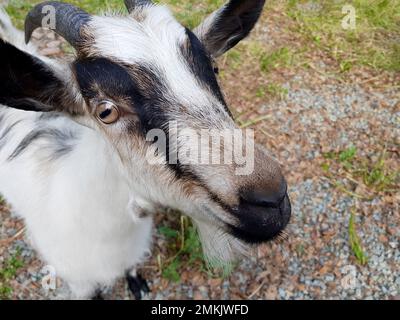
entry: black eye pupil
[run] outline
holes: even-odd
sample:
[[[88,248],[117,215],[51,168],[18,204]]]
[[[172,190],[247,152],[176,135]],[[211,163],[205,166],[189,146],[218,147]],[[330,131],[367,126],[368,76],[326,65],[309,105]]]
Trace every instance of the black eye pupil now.
[[[215,74],[219,74],[219,68],[218,67],[214,67],[214,72]]]
[[[112,112],[111,109],[107,109],[105,110],[101,113],[99,115],[100,118],[103,119],[109,116],[111,113]]]

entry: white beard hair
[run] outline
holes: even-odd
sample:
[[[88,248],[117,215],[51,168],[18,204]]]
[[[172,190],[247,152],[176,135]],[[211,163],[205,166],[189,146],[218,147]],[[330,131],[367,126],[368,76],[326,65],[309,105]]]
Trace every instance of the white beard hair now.
[[[251,256],[253,249],[240,240],[235,238],[218,226],[195,220],[194,223],[196,225],[201,242],[206,263],[212,269],[222,271],[224,275],[229,275],[233,268],[235,263],[239,257],[247,256]]]

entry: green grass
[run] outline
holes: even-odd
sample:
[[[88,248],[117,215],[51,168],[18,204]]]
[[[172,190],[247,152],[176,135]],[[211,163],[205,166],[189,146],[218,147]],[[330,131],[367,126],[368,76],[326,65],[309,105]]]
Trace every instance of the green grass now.
[[[342,163],[348,163],[352,161],[355,157],[357,153],[357,148],[354,146],[350,146],[350,147],[344,150],[339,153],[339,161]]]
[[[362,247],[356,228],[355,223],[355,213],[353,209],[350,216],[348,229],[349,235],[349,240],[351,249],[358,262],[362,265],[364,265],[368,262],[368,258]]]
[[[360,167],[353,173],[357,176],[361,177],[364,183],[370,188],[372,188],[378,191],[393,191],[399,188],[398,182],[400,175],[400,171],[393,171],[386,167],[386,153],[385,151],[380,154],[379,158],[375,161],[363,161]]]
[[[198,267],[202,270],[206,270],[206,264],[204,259],[200,240],[195,227],[188,218],[182,216],[180,220],[179,226],[163,226],[158,229],[159,233],[165,237],[168,242],[168,259],[162,263],[161,270],[163,278],[179,283],[181,270],[188,267]]]
[[[10,281],[15,278],[19,269],[23,267],[23,262],[20,258],[20,250],[18,250],[14,255],[4,262],[0,269],[0,300],[10,299],[13,291],[10,285]]]
[[[269,95],[273,97],[276,97],[282,100],[285,99],[288,94],[288,89],[287,89],[283,87],[279,84],[273,83],[271,83],[267,85],[266,90]]]
[[[399,170],[394,170],[389,164],[389,160],[386,150],[380,151],[375,151],[375,157],[371,157],[361,156],[362,153],[353,145],[341,151],[333,151],[322,154],[326,160],[321,166],[326,176],[336,188],[355,199],[362,200],[370,200],[381,194],[390,194],[398,191],[400,186],[400,174]],[[348,228],[349,236],[349,244],[352,251],[357,260],[361,265],[365,265],[368,259],[362,247],[361,242],[356,230],[355,221],[355,210],[352,210],[350,215]]]
[[[123,0],[66,0],[66,2],[74,4],[87,11],[94,14],[97,13],[110,10],[124,10]],[[6,6],[6,10],[10,16],[13,22],[17,27],[22,28],[25,17],[29,10],[36,4],[42,2],[41,0],[10,0],[8,5]]]
[[[331,178],[349,178],[353,181],[363,185],[371,192],[379,193],[380,192],[393,192],[399,188],[400,171],[391,168],[388,164],[388,156],[385,149],[376,153],[374,157],[361,157],[356,147],[352,146],[338,152],[329,152],[322,154],[327,161],[321,165],[324,172]]]
[[[243,65],[246,60],[257,61],[259,70],[264,77],[267,74],[281,68],[287,68],[296,66],[303,58],[301,51],[290,47],[270,48],[265,47],[264,44],[257,41],[248,41],[240,43],[240,44],[226,53],[226,60],[229,60],[229,69],[238,69],[243,66]]]
[[[167,226],[165,225],[158,228],[158,232],[166,238],[167,242],[167,256],[163,259],[159,256],[158,261],[162,276],[166,279],[175,282],[181,282],[181,273],[185,270],[191,269],[198,270],[210,277],[225,277],[229,275],[232,269],[227,266],[222,266],[218,268],[211,269],[204,257],[201,242],[196,228],[188,217],[181,216],[180,221],[171,226]]]
[[[305,245],[302,243],[298,243],[295,248],[296,251],[299,257],[301,257],[305,255],[306,251]]]
[[[185,25],[191,28],[193,28],[201,22],[203,18],[225,2],[221,0],[207,0],[203,1],[185,0],[167,0],[163,1],[154,1],[156,2],[169,5],[172,9],[178,19]],[[66,2],[71,3],[93,14],[105,11],[115,11],[126,10],[123,4],[123,0],[66,0]],[[9,5],[5,8],[12,18],[13,21],[20,29],[23,25],[24,19],[28,11],[36,4],[43,1],[39,0],[10,0]]]
[[[267,119],[270,119],[271,117],[271,115],[261,115],[263,116],[256,117],[256,118],[245,121],[242,120],[238,118],[236,120],[238,123],[241,129],[245,129],[246,128],[251,127]]]
[[[365,65],[373,68],[394,71],[400,71],[400,46],[397,39],[400,35],[400,0],[356,0],[318,1],[286,0],[284,6],[285,10],[296,22],[296,31],[300,32],[337,61],[342,72],[350,71],[355,65]],[[353,5],[356,11],[356,29],[343,30],[341,22],[343,18],[342,7],[347,4]],[[304,10],[304,3],[316,3],[315,10]]]
[[[292,63],[293,59],[293,53],[287,47],[283,47],[278,49],[271,52],[261,52],[260,59],[260,67],[261,71],[265,72],[269,72],[275,69],[289,66]]]
[[[242,51],[235,48],[233,49],[232,49],[226,53],[226,56],[229,61],[230,67],[231,68],[235,70],[240,68],[243,62]]]
[[[159,0],[154,2],[156,2],[169,5],[172,9],[176,16],[179,21],[189,28],[193,28],[199,25],[204,18],[206,16],[223,5],[227,1],[223,0],[204,0],[200,1],[196,0]]]
[[[265,86],[261,86],[257,88],[256,97],[259,98],[263,98],[267,96],[268,95],[275,98],[278,98],[282,100],[286,98],[286,97],[289,93],[288,89],[282,87],[280,84],[272,82]]]

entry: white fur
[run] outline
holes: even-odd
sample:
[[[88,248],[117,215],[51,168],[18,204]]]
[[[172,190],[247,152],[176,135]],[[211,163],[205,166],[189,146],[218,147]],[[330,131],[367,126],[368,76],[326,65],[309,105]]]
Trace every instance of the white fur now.
[[[58,276],[64,279],[70,286],[74,298],[89,298],[100,285],[111,285],[127,271],[143,261],[146,254],[150,249],[151,239],[152,217],[138,218],[137,212],[138,208],[132,206],[132,196],[120,160],[116,158],[107,141],[95,131],[79,124],[65,117],[61,117],[46,121],[46,126],[74,132],[78,137],[73,151],[60,161],[47,162],[47,140],[39,140],[17,159],[8,162],[7,158],[26,135],[38,126],[37,121],[40,114],[10,109],[0,105],[0,116],[3,120],[0,130],[0,137],[9,125],[17,122],[0,153],[0,193],[5,196],[15,212],[24,218],[31,241],[46,263],[54,267]],[[23,33],[13,27],[7,15],[0,9],[0,18],[7,28],[0,28],[0,36],[20,49],[35,55],[59,72],[67,69],[62,64],[38,55],[36,48],[32,45],[26,46],[23,39]]]
[[[19,120],[23,120],[14,131],[11,139],[0,153],[0,191],[13,206],[14,210],[24,218],[34,246],[42,255],[44,260],[55,268],[57,275],[66,280],[70,285],[75,297],[86,298],[92,294],[99,284],[111,284],[126,271],[141,262],[150,245],[152,218],[132,219],[133,209],[129,205],[131,196],[126,179],[122,174],[121,165],[114,157],[108,144],[93,130],[80,126],[65,117],[51,121],[57,129],[67,128],[79,134],[78,144],[73,151],[59,162],[42,163],[44,145],[38,142],[36,148],[30,148],[22,155],[11,162],[6,159],[22,138],[35,127],[37,114],[6,109],[0,105],[0,114],[5,115],[10,123]]]

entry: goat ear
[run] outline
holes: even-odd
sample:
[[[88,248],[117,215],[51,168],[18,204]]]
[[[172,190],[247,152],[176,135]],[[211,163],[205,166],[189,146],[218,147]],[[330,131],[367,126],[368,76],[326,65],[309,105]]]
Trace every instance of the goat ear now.
[[[260,16],[266,0],[232,0],[213,13],[201,24],[193,31],[201,41],[211,55],[215,58],[221,55],[232,48],[248,35],[254,27]]]
[[[0,104],[21,110],[46,112],[49,111],[64,111],[75,114],[78,113],[79,108],[74,100],[70,85],[58,75],[53,68],[42,60],[24,51],[20,50],[12,45],[0,39]]]

